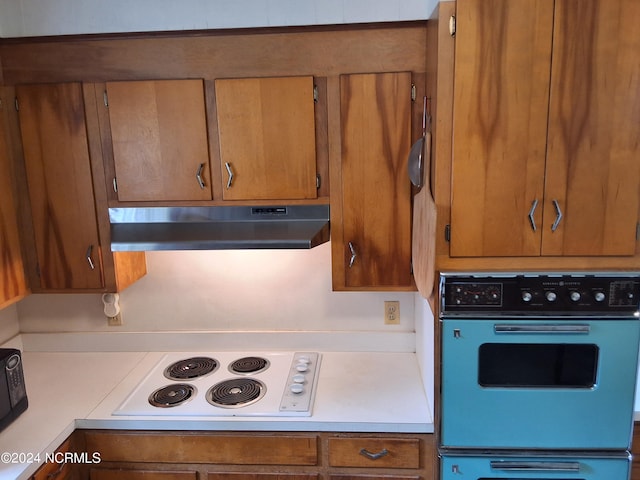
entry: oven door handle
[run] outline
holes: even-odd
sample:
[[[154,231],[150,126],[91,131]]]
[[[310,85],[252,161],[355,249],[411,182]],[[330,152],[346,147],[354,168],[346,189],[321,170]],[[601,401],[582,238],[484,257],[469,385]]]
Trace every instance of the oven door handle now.
[[[523,461],[490,461],[490,467],[495,470],[508,471],[533,471],[556,472],[580,472],[580,462],[559,462],[533,461],[529,462]]]
[[[493,331],[497,334],[527,334],[531,333],[542,334],[565,334],[569,333],[590,334],[590,326],[587,324],[496,324]]]

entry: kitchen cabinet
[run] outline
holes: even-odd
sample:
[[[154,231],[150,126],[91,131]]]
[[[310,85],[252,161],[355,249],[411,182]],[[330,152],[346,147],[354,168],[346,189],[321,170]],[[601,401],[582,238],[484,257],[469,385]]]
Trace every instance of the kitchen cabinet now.
[[[590,0],[577,3],[570,0],[527,0],[514,3],[509,0],[457,0],[453,108],[453,149],[450,232],[450,256],[457,257],[598,256],[631,256],[636,254],[640,198],[640,163],[637,158],[640,135],[637,106],[640,102],[640,65],[636,60],[640,37],[635,20],[640,16],[640,4],[635,0]]]
[[[58,447],[51,457],[53,461],[48,461],[41,466],[31,478],[31,480],[76,480],[78,478],[78,471],[74,466],[73,462],[65,461],[65,455],[71,454],[76,451],[76,447],[74,443],[74,436],[73,434],[64,441],[60,447]]]
[[[5,119],[5,105],[11,105],[0,98],[0,250],[1,254],[0,259],[0,308],[10,304],[24,297],[28,292],[18,232],[18,218],[16,212],[16,204],[14,196],[14,174],[11,162],[8,125]]]
[[[317,198],[316,137],[314,103],[314,78],[309,76],[291,77],[221,79],[215,80],[215,92],[220,163],[223,181],[222,196],[224,200],[304,200]]]
[[[87,452],[100,451],[101,463],[89,467],[90,480],[109,480],[125,473],[131,478],[184,479],[199,478],[214,480],[229,478],[244,480],[272,479],[309,480],[323,478],[336,480],[378,478],[419,479],[430,480],[434,478],[436,455],[434,435],[417,434],[357,434],[270,432],[255,432],[248,434],[233,432],[177,432],[78,430]]]
[[[33,237],[26,245],[33,253],[29,267],[32,289],[36,291],[112,291],[124,288],[146,272],[143,254],[117,256],[110,252],[107,239],[101,241],[99,222],[108,222],[106,207],[98,209],[96,199],[106,196],[104,192],[95,189],[101,182],[93,183],[92,160],[98,162],[99,149],[89,142],[88,133],[90,115],[85,116],[85,96],[80,83],[62,83],[57,84],[21,85],[16,88],[19,121],[31,212]]]
[[[411,145],[412,123],[411,72],[342,75],[339,79],[339,110],[333,119],[340,129],[330,138],[334,175],[331,181],[331,207],[333,286],[334,290],[373,289],[410,290],[414,288],[411,267],[411,187],[407,170],[407,160]]]
[[[135,81],[107,82],[105,107],[108,112],[109,129],[103,128],[103,137],[107,139],[104,150],[112,150],[114,175],[113,182],[118,201],[212,200],[212,192],[205,105],[204,84],[202,80],[191,79],[187,80]]]

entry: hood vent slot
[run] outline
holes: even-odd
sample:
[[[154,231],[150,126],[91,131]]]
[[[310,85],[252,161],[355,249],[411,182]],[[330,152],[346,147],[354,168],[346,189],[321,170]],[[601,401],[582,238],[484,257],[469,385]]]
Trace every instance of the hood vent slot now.
[[[247,249],[309,249],[329,240],[329,205],[293,205],[289,206],[238,206],[109,208],[111,227],[111,251],[196,250]]]

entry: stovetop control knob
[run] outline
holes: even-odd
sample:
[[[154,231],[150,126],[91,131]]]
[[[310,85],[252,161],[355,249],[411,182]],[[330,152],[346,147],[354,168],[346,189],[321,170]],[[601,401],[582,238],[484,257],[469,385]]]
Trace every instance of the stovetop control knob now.
[[[304,390],[304,388],[302,384],[298,383],[294,383],[289,386],[290,391],[295,394],[299,394],[303,392]]]
[[[295,369],[299,372],[305,372],[309,369],[308,364],[304,363],[298,363],[295,367]]]
[[[557,298],[557,294],[553,291],[549,291],[545,294],[545,298],[550,302],[554,302]]]
[[[572,291],[570,294],[570,299],[574,302],[578,302],[581,298],[581,294],[577,291]]]
[[[604,292],[600,291],[599,291],[594,294],[594,298],[597,302],[601,302],[605,300],[605,296]]]
[[[522,300],[527,303],[531,301],[532,299],[533,298],[531,293],[527,291],[523,291],[525,292],[522,292]]]

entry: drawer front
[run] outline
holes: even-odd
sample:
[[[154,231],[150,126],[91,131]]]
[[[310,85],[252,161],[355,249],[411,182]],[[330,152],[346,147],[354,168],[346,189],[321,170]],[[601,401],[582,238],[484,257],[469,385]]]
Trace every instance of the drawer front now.
[[[197,472],[184,472],[168,471],[146,470],[115,469],[92,469],[90,472],[90,480],[172,480],[197,480]]]
[[[399,468],[416,469],[420,468],[420,439],[374,438],[330,438],[328,442],[329,458],[329,465],[333,467],[356,467]]]
[[[271,435],[199,435],[158,433],[96,432],[88,432],[85,437],[88,451],[100,452],[102,461],[125,462],[194,463],[253,465],[314,465],[318,463],[317,436]]]

